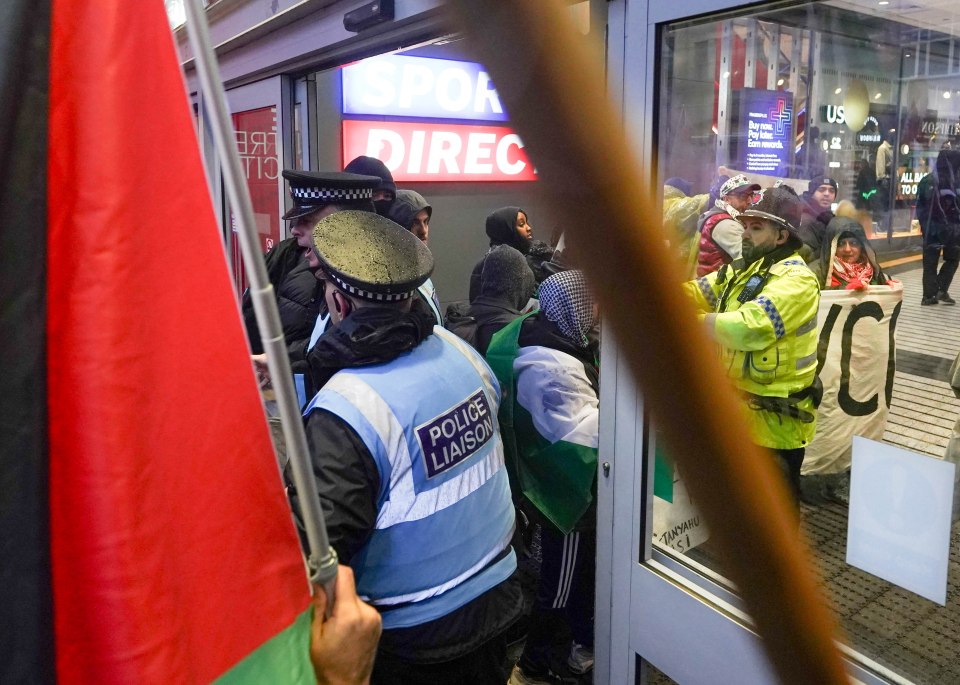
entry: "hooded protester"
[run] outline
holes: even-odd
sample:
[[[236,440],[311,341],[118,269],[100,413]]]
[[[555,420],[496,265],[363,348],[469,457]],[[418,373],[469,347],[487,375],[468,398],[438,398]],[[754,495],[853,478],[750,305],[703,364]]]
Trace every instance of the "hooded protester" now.
[[[512,487],[523,511],[541,524],[541,571],[526,644],[509,682],[515,685],[548,681],[558,674],[551,657],[562,623],[567,622],[572,639],[566,667],[579,675],[593,668],[593,608],[596,531],[596,481],[598,440],[599,376],[596,346],[590,334],[598,320],[598,308],[581,271],[571,270],[552,275],[540,285],[540,311],[514,321],[493,337],[486,356],[502,385],[513,404],[501,408],[500,418]]]
[[[381,181],[374,190],[373,201],[376,213],[382,216],[386,216],[397,192],[397,188],[391,173],[382,161],[373,157],[365,156],[359,156],[350,161],[343,170],[346,172],[377,177]]]
[[[816,260],[809,265],[818,278],[822,290],[834,289],[861,290],[870,285],[882,285],[888,283],[888,278],[882,271],[877,260],[876,255],[859,222],[849,217],[837,216],[828,223],[822,236],[821,248]]]
[[[433,209],[423,196],[414,191],[406,189],[397,190],[394,200],[385,216],[397,223],[412,233],[426,244],[429,237],[429,224],[432,217]]]
[[[476,323],[474,346],[481,354],[485,354],[491,338],[495,333],[520,316],[522,311],[535,292],[536,286],[534,275],[523,255],[515,249],[507,245],[499,245],[492,248],[484,260],[481,273],[480,295],[470,304],[469,314]]]
[[[801,249],[801,255],[809,262],[814,260],[818,257],[827,225],[834,216],[832,206],[837,197],[838,191],[838,184],[833,178],[819,177],[810,181],[807,193],[804,194],[804,203],[799,235],[807,249]]]
[[[529,254],[533,242],[532,227],[528,220],[526,212],[518,207],[503,207],[486,216],[485,229],[491,249],[498,245],[508,245],[518,250],[524,255]],[[469,299],[471,303],[479,294],[481,274],[483,259],[475,265],[470,278]]]
[[[735,270],[729,265],[684,285],[684,289],[700,310],[703,322],[720,349],[722,364],[746,403],[754,442],[772,450],[797,501],[800,493],[800,469],[807,444],[813,439],[816,427],[816,409],[821,395],[817,381],[817,318],[820,295],[817,279],[797,253],[802,244],[798,235],[801,211],[800,202],[794,192],[778,187],[761,190],[756,201],[738,215],[743,227],[743,269]]]
[[[429,237],[429,226],[433,210],[422,195],[412,190],[403,189],[397,191],[395,198],[389,207],[385,216],[409,231],[426,245]],[[435,286],[430,278],[418,288],[419,295],[432,310],[438,325],[443,325],[440,303]]]
[[[922,305],[955,304],[955,300],[949,295],[949,289],[960,262],[960,203],[957,198],[960,187],[960,150],[943,149],[938,155],[934,173],[923,178],[918,187],[916,213],[923,235],[923,288]],[[943,264],[937,269],[942,252]]]

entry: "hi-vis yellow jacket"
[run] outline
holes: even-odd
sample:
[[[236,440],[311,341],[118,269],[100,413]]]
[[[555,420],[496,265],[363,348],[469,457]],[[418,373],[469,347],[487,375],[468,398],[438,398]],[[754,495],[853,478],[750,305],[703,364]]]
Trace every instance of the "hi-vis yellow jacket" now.
[[[753,276],[763,276],[762,259],[736,273],[729,265],[718,271],[684,284],[684,288],[703,314],[717,312],[713,334],[720,347],[721,360],[729,376],[743,393],[751,410],[748,414],[754,439],[758,444],[775,449],[793,449],[807,446],[815,434],[815,404],[807,390],[814,383],[817,366],[817,316],[820,292],[816,277],[798,255],[794,254],[770,266],[764,285],[758,294],[742,303],[738,299]],[[783,398],[804,416],[807,422],[787,412],[771,410],[761,398]]]

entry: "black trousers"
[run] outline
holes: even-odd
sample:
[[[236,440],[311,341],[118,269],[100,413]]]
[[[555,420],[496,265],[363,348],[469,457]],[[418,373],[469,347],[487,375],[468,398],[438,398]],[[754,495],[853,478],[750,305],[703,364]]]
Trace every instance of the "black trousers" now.
[[[521,666],[538,672],[549,665],[551,653],[562,630],[567,626],[573,641],[592,649],[594,634],[594,607],[596,544],[596,529],[577,531],[564,535],[544,524],[541,529],[542,562],[536,598],[530,618],[528,636],[520,662]]]
[[[787,482],[795,504],[799,507],[800,495],[800,485],[801,467],[805,452],[805,448],[801,448],[785,450],[773,450],[774,454]]]
[[[960,263],[960,231],[954,231],[950,238],[943,242],[933,242],[924,245],[922,261],[923,267],[923,298],[937,297],[938,292],[948,292],[954,276]],[[937,269],[942,251],[944,265]]]
[[[370,685],[504,685],[508,678],[506,659],[507,646],[504,634],[502,633],[468,654],[447,662],[428,664],[411,663],[390,655],[380,653],[376,656]]]

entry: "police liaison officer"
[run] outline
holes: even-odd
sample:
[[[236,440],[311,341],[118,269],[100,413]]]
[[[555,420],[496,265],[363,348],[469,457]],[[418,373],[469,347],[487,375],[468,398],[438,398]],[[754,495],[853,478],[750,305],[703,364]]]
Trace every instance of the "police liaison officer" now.
[[[693,298],[710,333],[721,349],[723,364],[748,406],[753,438],[758,444],[773,450],[794,494],[798,499],[800,469],[806,445],[813,439],[819,394],[816,378],[817,356],[817,316],[820,292],[816,278],[797,253],[802,244],[797,234],[801,211],[798,197],[782,188],[768,188],[737,217],[744,227],[743,242],[744,267],[737,272],[728,264],[716,272],[686,283],[684,289]]]
[[[358,594],[381,612],[383,627],[372,683],[505,683],[505,631],[518,617],[523,602],[515,576],[516,558],[511,544],[514,516],[496,415],[501,391],[486,362],[464,342],[435,324],[432,314],[415,292],[433,271],[432,255],[419,239],[390,220],[371,213],[343,211],[321,219],[312,233],[332,325],[317,339],[307,358],[314,381],[321,389],[304,411],[308,447],[331,541],[341,561],[354,569]]]

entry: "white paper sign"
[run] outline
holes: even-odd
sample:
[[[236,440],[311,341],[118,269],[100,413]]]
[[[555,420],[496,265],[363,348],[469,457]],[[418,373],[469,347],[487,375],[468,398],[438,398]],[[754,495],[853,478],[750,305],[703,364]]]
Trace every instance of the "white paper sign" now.
[[[955,464],[857,436],[853,440],[853,452],[846,562],[944,606],[946,599],[952,501]]]
[[[691,499],[683,481],[675,470],[673,485],[673,503],[654,497],[653,518],[653,537],[655,541],[680,552],[687,552],[709,539],[709,531],[703,518]]]

